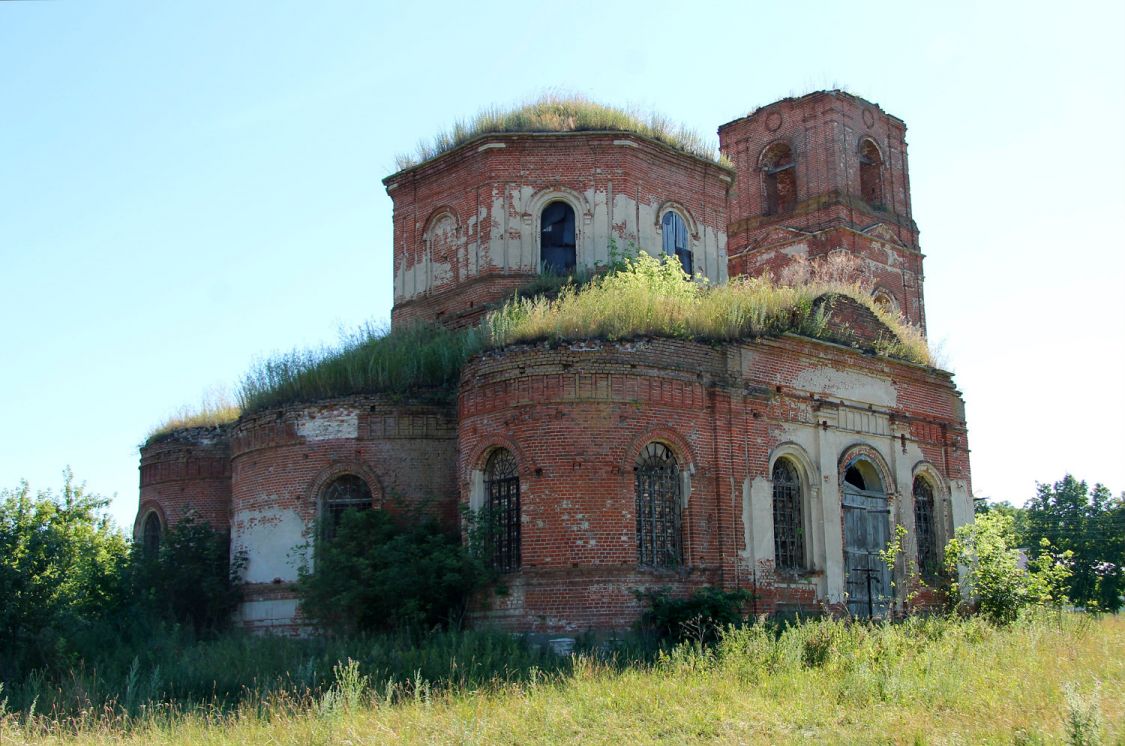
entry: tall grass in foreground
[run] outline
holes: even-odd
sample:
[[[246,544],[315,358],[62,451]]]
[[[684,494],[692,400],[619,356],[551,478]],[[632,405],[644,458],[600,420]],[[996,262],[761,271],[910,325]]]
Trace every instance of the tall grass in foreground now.
[[[725,163],[718,153],[717,144],[659,114],[649,114],[606,105],[577,94],[548,94],[513,108],[491,108],[483,110],[471,120],[455,122],[451,128],[438,134],[430,141],[420,141],[416,154],[401,154],[395,159],[399,169],[406,169],[449,151],[481,135],[495,133],[605,131],[631,132],[657,141],[698,157]]]
[[[190,649],[152,665],[139,663],[112,680],[119,698],[80,709],[52,712],[45,680],[37,683],[40,699],[35,706],[8,707],[0,717],[0,738],[153,743],[469,742],[482,743],[591,742],[854,742],[1089,743],[1120,743],[1125,737],[1125,618],[1046,614],[998,629],[979,619],[915,618],[901,624],[855,624],[829,618],[781,628],[761,624],[728,630],[713,648],[689,643],[652,656],[590,647],[572,658],[558,658],[512,638],[471,633],[450,634],[424,640],[416,651],[374,640],[345,642],[240,639],[216,643],[200,654]],[[182,666],[216,673],[228,667],[215,699],[182,700],[166,684]],[[246,683],[239,697],[228,695],[238,677]],[[90,672],[74,678],[89,687]]]

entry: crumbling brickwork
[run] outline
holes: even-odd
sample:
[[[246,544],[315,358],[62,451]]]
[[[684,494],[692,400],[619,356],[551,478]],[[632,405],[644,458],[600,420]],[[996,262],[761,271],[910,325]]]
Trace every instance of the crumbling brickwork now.
[[[379,510],[426,510],[453,527],[502,499],[506,525],[502,592],[481,594],[470,615],[476,624],[546,634],[628,628],[644,610],[640,592],[664,588],[683,596],[705,585],[752,591],[752,612],[886,613],[906,602],[902,563],[894,584],[854,558],[884,547],[855,546],[900,524],[907,529],[906,556],[914,558],[915,480],[924,479],[933,507],[922,513],[928,536],[941,543],[973,515],[964,405],[949,373],[876,355],[891,331],[869,308],[844,296],[824,296],[817,305],[840,344],[794,336],[712,345],[667,338],[523,345],[477,355],[463,370],[454,406],[408,404],[377,397],[356,397],[288,406],[247,416],[229,428],[177,432],[142,447],[138,530],[149,513],[168,527],[193,510],[232,536],[232,551],[247,554],[240,622],[249,628],[287,630],[300,626],[293,587],[329,486],[341,477],[364,487]],[[487,134],[384,180],[394,203],[394,326],[422,320],[464,328],[538,274],[545,259],[590,272],[637,247],[669,253],[663,225],[676,225],[675,252],[713,283],[738,275],[780,274],[798,257],[814,259],[842,251],[866,277],[878,303],[923,327],[922,258],[910,205],[904,123],[861,98],[831,90],[777,102],[719,128],[720,146],[733,168],[624,132]],[[506,463],[502,484],[488,464]]]

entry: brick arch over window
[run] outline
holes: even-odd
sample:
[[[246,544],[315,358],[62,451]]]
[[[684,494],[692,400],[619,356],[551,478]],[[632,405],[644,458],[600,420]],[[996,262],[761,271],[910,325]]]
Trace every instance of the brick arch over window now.
[[[537,271],[542,269],[544,261],[552,261],[544,255],[543,237],[544,233],[544,214],[554,203],[567,204],[573,212],[573,233],[574,255],[573,262],[567,271],[573,270],[576,266],[588,264],[587,257],[585,222],[592,214],[585,198],[579,193],[564,187],[556,186],[539,191],[529,200],[527,210],[532,217],[535,254],[537,266],[533,268]],[[562,242],[567,243],[564,236]]]
[[[155,510],[149,510],[141,522],[141,538],[143,550],[146,556],[154,556],[159,550],[165,530],[165,525],[159,513]]]
[[[365,465],[358,462],[341,462],[324,469],[314,478],[306,492],[307,519],[311,521],[319,521],[322,527],[327,527],[329,518],[324,514],[327,492],[334,482],[344,477],[353,477],[362,482],[367,491],[369,508],[381,508],[384,501],[384,491],[378,477]],[[330,535],[334,533],[334,527],[342,511],[331,516],[332,528],[322,528]]]
[[[862,137],[859,142],[859,152],[860,192],[863,200],[872,206],[881,207],[884,201],[883,186],[883,169],[884,161],[881,150],[875,141],[869,137]]]
[[[149,499],[142,502],[140,506],[135,520],[133,532],[134,541],[139,541],[143,540],[143,534],[144,522],[148,515],[153,514],[157,515],[163,531],[169,527],[167,516],[162,505],[158,501]],[[227,527],[216,527],[221,530],[225,530]]]
[[[804,449],[794,443],[782,443],[771,453],[769,461],[769,474],[772,485],[772,502],[775,569],[784,572],[798,572],[815,568],[817,564],[810,539],[812,534],[812,491],[817,482],[812,461]]]
[[[500,573],[510,573],[519,569],[521,562],[521,538],[520,465],[512,451],[502,447],[492,447],[488,453],[483,470],[484,504],[479,518],[484,521],[485,538],[492,567]]]
[[[795,158],[791,146],[786,141],[775,141],[764,148],[759,157],[759,168],[761,172],[764,198],[764,215],[782,215],[793,211],[796,206],[798,189]]]
[[[853,467],[864,465],[874,470],[881,484],[882,491],[890,498],[896,493],[895,483],[888,466],[882,455],[874,448],[865,444],[855,444],[844,450],[838,462],[838,479],[840,484],[844,484],[847,480],[848,470]]]
[[[933,581],[939,576],[943,560],[943,547],[952,537],[952,523],[948,485],[935,467],[927,462],[920,462],[912,469],[912,492],[914,527],[918,569],[924,580]]]
[[[683,564],[682,487],[679,462],[673,449],[666,443],[654,440],[643,446],[634,463],[635,516],[638,564],[655,567],[674,568]]]

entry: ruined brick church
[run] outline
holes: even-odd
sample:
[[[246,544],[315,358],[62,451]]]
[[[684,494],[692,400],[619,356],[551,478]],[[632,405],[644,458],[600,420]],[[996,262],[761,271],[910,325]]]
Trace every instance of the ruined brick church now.
[[[669,338],[520,345],[477,355],[464,367],[454,405],[411,403],[373,396],[298,403],[244,416],[229,426],[180,430],[150,441],[141,451],[137,540],[153,541],[190,511],[230,533],[232,550],[246,555],[239,622],[249,628],[287,630],[301,625],[294,589],[300,552],[318,523],[352,507],[377,509],[393,500],[427,505],[454,526],[463,508],[488,509],[498,522],[494,560],[505,588],[472,609],[473,624],[548,635],[629,628],[644,608],[636,592],[663,587],[683,596],[705,585],[752,591],[754,613],[820,610],[878,616],[904,604],[903,562],[892,574],[878,557],[899,524],[907,529],[905,557],[929,573],[952,530],[973,517],[964,404],[949,372],[876,354],[869,343],[887,328],[861,303],[835,304],[828,322],[846,328],[856,343],[847,346],[790,334],[715,345]],[[718,128],[721,163],[630,131],[487,133],[383,180],[394,205],[393,326],[422,321],[465,327],[546,269],[568,273],[607,263],[611,245],[642,247],[677,256],[687,270],[718,284],[738,275],[776,274],[797,257],[812,259],[843,251],[859,259],[878,303],[925,329],[922,256],[911,208],[904,123],[868,101],[841,91],[823,91],[774,103]]]

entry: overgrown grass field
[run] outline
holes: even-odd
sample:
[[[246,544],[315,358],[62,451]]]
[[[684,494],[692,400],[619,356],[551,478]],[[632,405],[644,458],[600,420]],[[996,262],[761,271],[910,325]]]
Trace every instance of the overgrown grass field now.
[[[659,652],[636,646],[610,650],[592,645],[573,657],[559,658],[508,637],[484,633],[446,633],[412,645],[383,638],[330,642],[235,637],[175,650],[111,673],[102,683],[101,700],[74,706],[97,676],[93,671],[76,672],[67,680],[29,682],[0,718],[0,740],[18,742],[239,743],[678,743],[708,741],[736,743],[1125,743],[1125,618],[1047,613],[999,628],[981,619],[914,618],[897,625],[868,625],[821,619],[783,628],[754,625],[728,631],[713,648],[690,644]],[[214,696],[202,696],[212,676]]]

